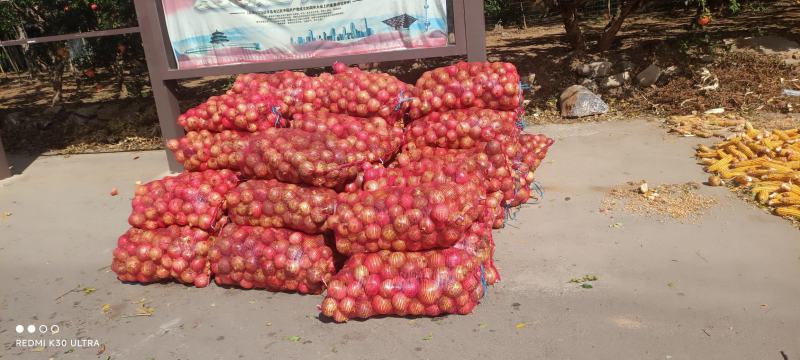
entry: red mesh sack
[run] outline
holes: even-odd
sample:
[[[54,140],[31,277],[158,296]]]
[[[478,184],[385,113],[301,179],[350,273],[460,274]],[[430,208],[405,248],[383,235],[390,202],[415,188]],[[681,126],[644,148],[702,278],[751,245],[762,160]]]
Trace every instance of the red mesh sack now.
[[[486,143],[479,144],[473,149],[449,149],[434,147],[419,147],[412,143],[406,144],[390,167],[408,167],[415,162],[419,162],[423,159],[432,159],[443,163],[458,164],[467,164],[473,162],[481,169],[484,177],[483,184],[487,193],[493,193],[497,191],[502,191],[504,196],[504,204],[514,197],[514,192],[517,180],[516,175],[509,163],[505,150],[511,153],[515,152],[513,144],[504,148],[501,142],[492,140]]]
[[[444,314],[470,314],[486,291],[482,285],[480,259],[461,249],[450,248],[423,252],[398,252],[382,251],[375,253],[354,255],[347,260],[343,267],[328,283],[326,295],[320,307],[321,313],[337,322],[344,322],[352,318],[365,318],[384,315],[415,316],[436,316]]]
[[[225,169],[238,170],[243,159],[244,149],[248,147],[250,137],[249,133],[225,130],[219,133],[213,133],[206,130],[190,131],[182,138],[168,140],[167,146],[175,156],[177,161],[181,163],[186,171],[202,171],[210,169]]]
[[[425,72],[416,82],[415,91],[415,98],[411,103],[408,113],[413,120],[433,112],[442,112],[454,109],[463,109],[475,107],[497,110],[517,111],[521,108],[522,90],[520,84],[520,78],[515,66],[511,63],[499,62],[459,62],[459,63]]]
[[[500,111],[477,108],[457,109],[442,113],[434,112],[410,123],[406,131],[406,141],[413,142],[419,146],[432,146],[456,149],[467,149],[492,140],[501,140],[505,137],[515,138],[519,135],[520,131],[515,122],[517,113],[509,111]]]
[[[208,253],[212,240],[208,233],[202,230],[185,226],[172,225],[168,227],[151,230],[131,228],[118,239],[118,244],[113,253],[112,270],[116,273],[119,280],[131,282],[146,283],[158,282],[173,279],[186,284],[192,284],[199,288],[209,285],[210,271],[207,259]]]
[[[389,187],[373,191],[344,192],[339,194],[335,212],[328,219],[326,226],[334,231],[337,250],[344,255],[382,250],[411,251],[450,247],[462,237],[464,233],[482,213],[481,200],[486,190],[473,183],[457,184],[448,182],[423,184],[415,188],[407,187]]]
[[[234,224],[274,228],[286,228],[300,231],[311,234],[321,233],[324,229],[323,225],[329,215],[333,213],[337,195],[333,190],[325,188],[309,187],[284,183],[274,180],[249,180],[242,183],[227,193],[225,197],[229,217]]]
[[[500,280],[500,275],[494,264],[494,254],[495,244],[492,235],[492,227],[490,223],[476,222],[470,228],[464,237],[452,247],[463,250],[476,257],[482,266],[482,277],[487,285],[493,285]]]
[[[520,149],[516,156],[511,159],[511,164],[518,177],[518,182],[514,197],[511,201],[509,205],[513,207],[526,203],[532,197],[534,182],[534,172],[546,155],[549,148],[554,141],[544,135],[522,134],[519,138]]]
[[[134,227],[151,230],[172,225],[191,226],[205,230],[211,230],[216,228],[218,222],[223,216],[223,208],[224,195],[238,184],[239,180],[234,173],[228,170],[208,170],[201,172],[183,173],[177,176],[170,176],[138,186],[132,204],[132,212],[128,219],[130,224]]]
[[[220,96],[212,96],[205,102],[188,110],[177,118],[177,122],[188,131],[208,130],[214,132],[219,132],[225,130],[236,130],[254,132],[273,127],[287,127],[287,122],[280,112],[280,106],[277,99],[270,94],[249,93],[239,94],[230,91]]]
[[[276,179],[284,182],[331,188],[340,188],[355,178],[361,165],[367,162],[382,162],[392,157],[402,141],[402,136],[380,136],[373,134],[364,138],[353,136],[338,138],[332,134],[307,132],[299,129],[277,129],[273,128],[250,138],[248,146],[244,151],[244,160],[241,165],[243,175],[250,178],[269,179]]]
[[[254,288],[275,291],[294,291],[304,294],[317,294],[322,291],[323,283],[329,280],[334,271],[333,252],[325,243],[322,235],[311,235],[296,231],[283,229],[243,226],[228,224],[222,230],[209,252],[210,267],[217,285],[233,285],[248,289]]]
[[[404,139],[403,131],[401,127],[390,124],[384,119],[380,117],[360,118],[344,114],[337,114],[325,111],[313,111],[311,112],[295,114],[291,123],[291,128],[299,129],[309,132],[332,134],[341,139],[345,139],[353,137],[359,141],[364,141],[371,145],[380,144],[380,139],[396,138],[397,139]]]
[[[288,113],[293,114],[311,112],[319,110],[324,110],[335,113],[361,117],[369,117],[378,116],[393,122],[400,120],[408,107],[411,99],[411,86],[402,82],[392,75],[376,72],[367,72],[337,64],[335,66],[336,74],[325,73],[313,78],[294,78],[290,81],[283,81],[279,91],[282,101],[288,105]]]

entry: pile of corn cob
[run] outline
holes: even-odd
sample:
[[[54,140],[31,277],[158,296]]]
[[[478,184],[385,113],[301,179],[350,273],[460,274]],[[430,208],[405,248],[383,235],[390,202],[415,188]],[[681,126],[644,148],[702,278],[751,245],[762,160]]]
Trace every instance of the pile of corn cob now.
[[[724,138],[727,131],[743,131],[745,120],[732,115],[721,117],[714,114],[708,114],[696,115],[692,115],[672,116],[666,120],[667,124],[670,128],[670,132],[677,133],[683,136],[696,136],[706,138],[714,136]]]
[[[754,129],[750,123],[745,123],[745,132],[732,136],[711,148],[699,144],[696,154],[702,164],[708,166],[704,169],[713,175],[709,179],[709,184],[718,185],[731,180],[736,187],[749,187],[752,194],[759,203],[772,207],[776,215],[800,220],[800,129],[778,130],[769,131]]]

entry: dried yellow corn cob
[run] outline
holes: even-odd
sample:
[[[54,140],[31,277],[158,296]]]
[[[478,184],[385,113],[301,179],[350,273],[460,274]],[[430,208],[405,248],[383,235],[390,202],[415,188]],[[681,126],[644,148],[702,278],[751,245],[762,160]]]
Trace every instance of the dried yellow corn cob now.
[[[718,171],[724,168],[726,169],[733,160],[733,156],[731,155],[726,154],[726,155],[716,162],[708,167],[707,170],[709,172],[713,172]]]
[[[769,196],[770,192],[766,190],[761,190],[757,192],[756,193],[756,199],[759,203],[763,204],[767,204],[769,200]]]
[[[800,208],[796,207],[779,207],[775,209],[775,213],[780,216],[787,217],[793,217],[800,218]]]
[[[748,156],[744,153],[740,151],[733,145],[729,145],[725,148],[729,153],[733,155],[741,161],[749,159],[748,158]]]

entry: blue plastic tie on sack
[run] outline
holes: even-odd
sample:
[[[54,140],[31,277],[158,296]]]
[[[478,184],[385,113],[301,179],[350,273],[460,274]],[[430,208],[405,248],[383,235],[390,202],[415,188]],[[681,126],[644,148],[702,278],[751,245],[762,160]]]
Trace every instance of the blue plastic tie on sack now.
[[[273,106],[271,109],[272,115],[273,113],[276,117],[275,123],[274,126],[275,127],[277,128],[280,127],[282,116],[278,110],[280,108],[277,106]]]
[[[413,97],[409,97],[407,98],[403,97],[404,93],[404,90],[400,90],[400,92],[398,95],[398,102],[394,109],[395,112],[400,110],[401,107],[403,103],[411,101],[415,98]]]
[[[526,90],[527,90],[531,89],[530,85],[521,81],[519,83],[521,89]]]
[[[543,188],[538,181],[533,181],[531,185],[531,189],[535,191],[538,195],[538,200],[534,203],[538,203],[539,201],[543,200],[544,196],[544,190]]]
[[[484,291],[484,297],[487,296],[488,292],[488,286],[487,282],[485,278],[485,272],[484,265],[482,264],[480,265],[481,275],[481,281],[482,287]]]

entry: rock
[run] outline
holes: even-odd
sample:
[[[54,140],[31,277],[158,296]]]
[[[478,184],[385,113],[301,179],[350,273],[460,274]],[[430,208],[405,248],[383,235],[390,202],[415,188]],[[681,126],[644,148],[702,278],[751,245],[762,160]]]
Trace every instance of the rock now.
[[[577,68],[577,70],[580,75],[587,76],[591,78],[594,78],[606,76],[610,73],[613,66],[612,62],[604,61],[598,61],[580,65]]]
[[[563,91],[560,96],[560,104],[561,116],[574,118],[594,115],[606,113],[609,109],[608,105],[598,96],[583,86],[579,85],[572,85]]]
[[[621,71],[626,72],[631,72],[634,70],[635,66],[634,62],[628,61],[627,60],[625,61],[620,62],[620,65]]]
[[[655,84],[661,75],[663,71],[661,68],[654,64],[651,64],[645,69],[639,73],[636,77],[636,82],[639,86],[644,87],[649,87]]]
[[[600,82],[600,86],[604,88],[613,88],[621,86],[626,83],[630,81],[631,76],[629,72],[626,71],[621,73],[606,77]]]
[[[583,86],[589,90],[593,92],[595,92],[599,90],[599,88],[597,84],[594,80],[589,78],[586,78],[582,80],[580,85]]]
[[[93,105],[83,105],[73,110],[73,113],[85,118],[93,117],[96,115],[99,108],[99,105],[95,104]]]

